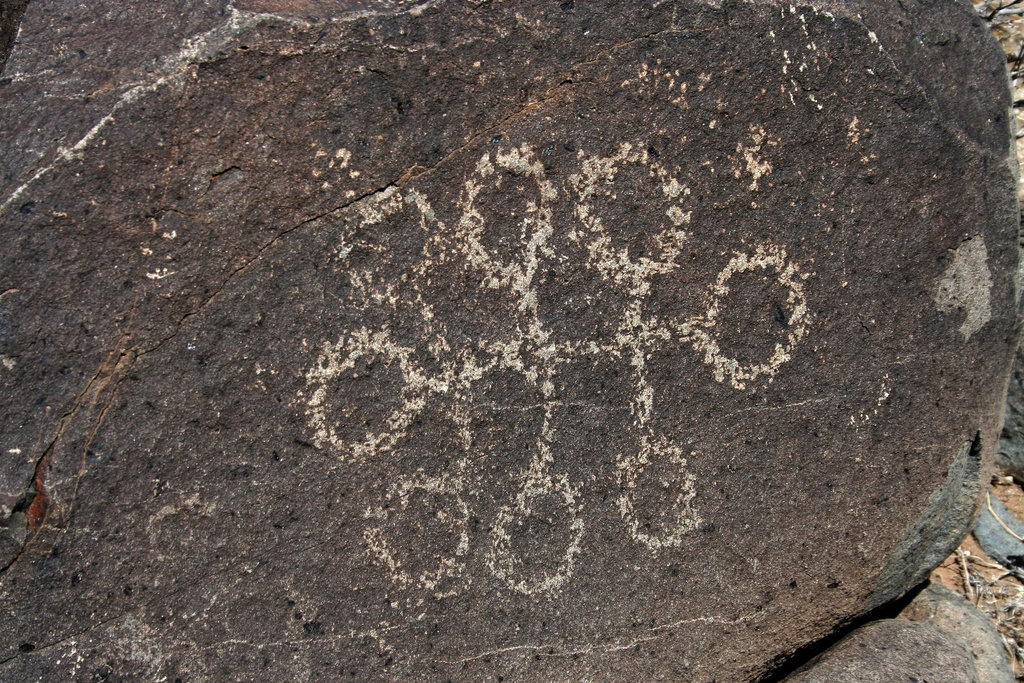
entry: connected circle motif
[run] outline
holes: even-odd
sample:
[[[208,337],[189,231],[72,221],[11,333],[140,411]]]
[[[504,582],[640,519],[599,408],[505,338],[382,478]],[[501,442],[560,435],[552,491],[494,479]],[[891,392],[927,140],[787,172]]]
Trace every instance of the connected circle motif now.
[[[507,588],[526,595],[559,593],[573,576],[586,536],[579,485],[557,469],[558,446],[554,436],[555,386],[561,365],[593,357],[620,359],[630,370],[632,430],[636,448],[616,455],[615,474],[620,495],[615,503],[629,537],[654,554],[678,547],[703,522],[695,504],[697,481],[687,468],[687,449],[654,429],[655,395],[646,367],[652,351],[688,345],[720,384],[743,391],[753,382],[770,383],[807,332],[810,322],[803,275],[782,247],[766,242],[735,254],[704,293],[705,312],[689,318],[653,315],[644,309],[653,278],[679,269],[680,254],[690,235],[689,189],[646,151],[648,145],[624,143],[609,157],[579,154],[579,170],[558,183],[548,179],[535,151],[526,144],[483,154],[462,186],[458,222],[446,227],[423,194],[391,188],[361,204],[358,227],[383,223],[403,211],[417,218],[428,238],[424,253],[438,259],[460,260],[463,267],[480,275],[479,287],[502,295],[516,318],[511,333],[453,348],[439,335],[418,340],[396,339],[391,329],[360,327],[322,345],[316,362],[306,373],[307,420],[316,445],[353,464],[383,458],[399,451],[411,425],[429,405],[449,419],[464,451],[452,473],[433,477],[417,471],[393,484],[380,507],[367,509],[369,551],[399,589],[431,590],[437,598],[456,594],[470,554],[471,498],[460,476],[487,454],[474,453],[472,426],[464,409],[475,386],[497,372],[513,373],[541,396],[542,425],[515,494],[490,520],[489,545],[482,557],[491,574]],[[612,335],[597,341],[557,338],[538,311],[538,274],[546,261],[554,258],[552,205],[558,198],[573,201],[572,227],[559,226],[588,256],[583,265],[626,296],[627,303]],[[788,318],[785,336],[762,361],[744,363],[728,354],[717,324],[735,275],[759,270],[771,275],[787,293]],[[600,205],[616,201],[617,177],[626,171],[645,177],[665,208],[662,223],[643,254],[615,242],[603,219]],[[333,386],[354,379],[360,362],[371,358],[389,367],[401,386],[383,420],[362,430],[341,429],[329,396]],[[434,519],[449,528],[452,549],[426,569],[413,570],[403,564],[384,527],[411,507],[410,499],[427,494],[443,508],[433,511]],[[517,553],[517,534],[541,509],[558,510],[558,562],[537,569]],[[507,260],[491,244],[479,200],[483,192],[513,193],[523,203],[503,218],[502,233],[513,239]],[[668,508],[653,523],[638,514],[642,474],[655,463],[671,472]],[[376,301],[395,300],[394,283],[380,284],[358,274]],[[418,298],[416,305],[428,324],[435,316],[431,304]],[[432,371],[418,360],[417,352],[445,360]],[[414,276],[426,277],[430,268],[425,260],[411,268]],[[519,182],[514,192],[502,183]]]

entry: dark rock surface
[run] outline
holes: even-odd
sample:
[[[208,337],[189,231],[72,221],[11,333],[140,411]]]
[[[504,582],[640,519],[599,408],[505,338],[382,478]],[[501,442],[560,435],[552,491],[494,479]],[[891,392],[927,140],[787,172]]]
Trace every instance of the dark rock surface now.
[[[1017,223],[1003,56],[964,4],[866,3],[601,3],[151,2],[30,3],[0,82],[0,415],[0,677],[297,678],[744,680],[762,675],[799,648],[918,582],[965,533],[998,433],[1016,324]]]
[[[19,25],[27,4],[28,0],[3,0],[0,4],[0,70],[2,70],[14,43]]]
[[[927,622],[910,622],[899,619],[889,619],[872,622],[855,631],[809,665],[806,669],[787,678],[787,683],[880,683],[908,682],[927,683],[988,683],[985,679],[980,678],[969,649],[963,641],[947,631]]]
[[[996,465],[999,471],[1014,478],[1019,483],[1024,484],[1024,349],[1018,348],[1016,353],[1008,390],[1005,418],[996,456]]]
[[[972,656],[979,683],[1012,683],[1015,679],[1012,666],[997,628],[989,617],[958,593],[939,584],[928,584],[900,614],[901,618],[930,624],[957,637],[966,645]]]

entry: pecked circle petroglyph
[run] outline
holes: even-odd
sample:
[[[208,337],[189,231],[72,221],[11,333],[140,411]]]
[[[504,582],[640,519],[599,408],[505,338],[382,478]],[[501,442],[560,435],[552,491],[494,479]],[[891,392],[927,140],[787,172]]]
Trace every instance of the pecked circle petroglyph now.
[[[413,586],[434,591],[442,598],[455,592],[452,588],[444,589],[445,581],[462,575],[465,566],[464,559],[469,547],[469,509],[461,494],[462,483],[456,478],[443,476],[438,477],[411,477],[396,483],[387,494],[383,505],[366,511],[366,517],[384,522],[393,517],[400,517],[412,503],[412,499],[417,493],[433,502],[432,521],[441,526],[440,533],[447,535],[455,547],[450,549],[450,553],[428,562],[429,568],[419,572],[410,569],[400,556],[401,550],[390,544],[382,526],[373,527],[366,533],[366,539],[377,560],[387,568],[393,580],[403,587]],[[422,535],[432,533],[422,525],[418,525],[417,532]]]
[[[698,503],[699,483],[686,464],[696,453],[658,430],[658,417],[671,409],[657,401],[648,366],[651,353],[688,351],[717,383],[739,392],[769,385],[812,326],[804,285],[807,277],[781,246],[768,242],[740,245],[714,280],[692,295],[704,310],[696,315],[669,315],[648,311],[653,279],[677,271],[691,229],[690,189],[639,143],[622,143],[609,157],[577,152],[578,170],[557,180],[547,178],[537,151],[525,143],[482,154],[463,182],[453,222],[446,223],[420,191],[391,188],[360,204],[352,230],[384,225],[400,216],[419,231],[420,257],[395,281],[376,281],[373,272],[352,271],[351,280],[369,307],[409,303],[420,337],[398,332],[391,323],[354,327],[321,344],[317,358],[306,374],[305,411],[315,445],[354,465],[401,457],[411,427],[428,411],[449,426],[455,463],[439,476],[415,470],[392,481],[379,505],[367,507],[365,539],[372,557],[400,590],[429,590],[437,599],[454,595],[467,585],[466,566],[476,552],[495,580],[517,593],[555,595],[569,583],[581,558],[586,528],[579,482],[560,468],[557,388],[562,373],[572,365],[599,359],[615,363],[629,377],[630,446],[618,450],[611,475],[619,495],[606,503],[616,509],[627,536],[653,555],[681,545],[703,523]],[[523,409],[538,415],[527,462],[514,476],[513,495],[490,514],[486,546],[472,550],[468,527],[491,454],[478,444],[472,408],[498,376],[538,399]],[[578,266],[624,297],[625,305],[607,312],[611,333],[598,335],[554,328],[545,322],[539,276],[559,255],[563,240],[586,255]],[[751,360],[733,356],[719,326],[736,277],[758,273],[783,290],[788,314],[783,337],[772,341],[767,357]],[[435,307],[424,300],[421,288],[432,285],[437,263],[456,264],[476,283],[474,292],[487,293],[502,306],[502,335],[468,339],[457,347],[445,336]],[[622,174],[640,179],[649,194],[643,201],[659,204],[660,225],[647,226],[643,241],[624,242],[605,223],[608,208],[618,202]],[[390,534],[402,525],[436,544],[426,562],[408,561]],[[489,192],[502,200],[505,214],[495,217],[480,208]],[[567,202],[573,207],[556,226],[555,204]],[[363,420],[360,410],[370,402],[381,416]]]

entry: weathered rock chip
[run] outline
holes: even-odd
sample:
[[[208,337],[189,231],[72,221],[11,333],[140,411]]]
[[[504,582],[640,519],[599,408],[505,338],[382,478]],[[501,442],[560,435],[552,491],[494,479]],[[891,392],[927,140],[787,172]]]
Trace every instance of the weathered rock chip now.
[[[967,531],[999,427],[1015,329],[1018,246],[1006,83],[1000,53],[967,5],[861,2],[793,6],[771,2],[543,3],[67,2],[30,3],[0,81],[0,232],[0,508],[7,528],[0,545],[0,677],[271,678],[748,680],[765,674],[799,648],[922,580]]]

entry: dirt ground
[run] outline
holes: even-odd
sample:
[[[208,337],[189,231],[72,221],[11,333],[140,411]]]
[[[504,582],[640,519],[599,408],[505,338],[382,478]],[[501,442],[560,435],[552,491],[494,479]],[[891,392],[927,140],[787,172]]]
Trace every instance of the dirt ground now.
[[[969,535],[960,546],[933,572],[931,579],[959,592],[976,605],[995,622],[1013,663],[1017,680],[1024,680],[1024,572],[1010,570],[993,561],[981,549],[973,535]],[[1006,54],[1013,87],[1018,159],[1024,167],[1024,0],[996,0],[974,4],[975,8],[988,22]],[[1020,519],[1024,519],[1024,490],[1008,477],[995,476],[991,493],[1000,500]],[[1024,181],[1018,187],[1018,195],[1024,203]]]

